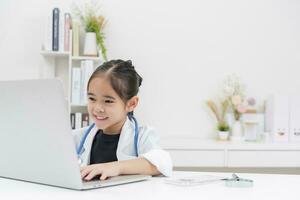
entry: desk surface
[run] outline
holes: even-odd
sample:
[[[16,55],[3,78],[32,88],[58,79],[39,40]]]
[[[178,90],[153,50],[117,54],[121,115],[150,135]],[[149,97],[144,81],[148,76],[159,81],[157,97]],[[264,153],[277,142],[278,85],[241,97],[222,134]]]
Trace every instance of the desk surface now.
[[[155,177],[147,181],[110,187],[84,191],[78,191],[30,183],[0,178],[0,193],[1,199],[49,199],[53,200],[62,199],[70,199],[74,200],[78,199],[82,200],[86,199],[90,199],[123,200],[129,200],[138,199],[142,200],[167,199],[173,200],[174,199],[182,200],[191,199],[208,199],[212,200],[229,199],[231,200],[266,199],[278,200],[287,199],[291,200],[300,198],[299,185],[300,187],[300,175],[284,175],[262,174],[238,174],[244,178],[249,178],[254,180],[254,186],[251,188],[230,188],[225,186],[223,182],[217,182],[204,185],[193,186],[185,187],[166,184],[165,181],[166,177]],[[214,175],[230,177],[231,173],[185,172],[178,172],[174,172],[173,178],[180,177],[206,175]]]

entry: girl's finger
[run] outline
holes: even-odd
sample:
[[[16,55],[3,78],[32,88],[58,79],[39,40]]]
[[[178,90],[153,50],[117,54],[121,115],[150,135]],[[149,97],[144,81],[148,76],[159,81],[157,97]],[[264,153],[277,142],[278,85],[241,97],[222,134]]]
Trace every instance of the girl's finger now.
[[[82,179],[88,175],[93,169],[91,168],[86,168],[82,170],[81,173],[81,177]]]
[[[100,179],[101,180],[106,180],[107,179],[107,175],[104,173],[102,173]]]
[[[90,172],[84,179],[84,180],[88,180],[88,181],[92,179],[97,175],[100,175],[102,173],[102,169],[100,168],[96,168],[98,169],[95,169],[91,171]]]

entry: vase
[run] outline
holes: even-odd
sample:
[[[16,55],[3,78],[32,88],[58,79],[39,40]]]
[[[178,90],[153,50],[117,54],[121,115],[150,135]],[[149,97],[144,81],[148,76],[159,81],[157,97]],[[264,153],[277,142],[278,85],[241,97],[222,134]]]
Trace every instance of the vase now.
[[[228,140],[229,138],[229,131],[218,131],[218,139],[224,141]]]
[[[97,50],[96,33],[92,32],[87,32],[85,35],[84,52],[83,54],[86,56],[96,56],[98,55]]]
[[[242,124],[240,120],[235,120],[232,127],[232,131],[231,140],[243,140],[243,131]]]

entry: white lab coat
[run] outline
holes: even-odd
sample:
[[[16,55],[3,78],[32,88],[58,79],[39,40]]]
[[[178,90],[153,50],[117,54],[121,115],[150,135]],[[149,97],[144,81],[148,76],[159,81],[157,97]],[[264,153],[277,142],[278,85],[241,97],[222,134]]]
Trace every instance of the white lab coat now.
[[[139,126],[138,144],[138,156],[146,159],[155,166],[159,172],[166,176],[171,176],[173,167],[171,158],[169,153],[160,148],[158,141],[158,137],[154,129],[146,126]],[[121,131],[116,153],[118,160],[127,160],[136,158],[135,154],[134,141],[134,129],[135,127],[134,122],[130,121],[128,117]],[[83,166],[88,165],[90,161],[90,156],[91,148],[93,141],[94,137],[99,129],[95,125],[87,137],[83,146],[84,150],[81,156]],[[76,144],[78,146],[87,128],[86,126],[85,128],[74,130],[73,133]]]

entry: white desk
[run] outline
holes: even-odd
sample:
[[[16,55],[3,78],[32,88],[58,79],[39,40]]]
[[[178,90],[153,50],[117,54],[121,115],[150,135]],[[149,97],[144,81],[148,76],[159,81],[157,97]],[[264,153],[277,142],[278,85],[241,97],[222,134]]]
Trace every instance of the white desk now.
[[[300,184],[300,175],[279,175],[257,174],[237,174],[242,177],[254,180],[254,187],[250,188],[229,188],[225,186],[223,182],[187,187],[183,187],[165,184],[164,181],[165,177],[152,178],[151,180],[135,183],[116,186],[85,191],[75,191],[67,189],[53,187],[30,183],[0,178],[0,194],[1,200],[10,199],[40,199],[47,199],[56,200],[61,199],[65,200],[70,199],[74,200],[78,199],[83,200],[101,200],[135,200],[133,199],[146,200],[166,199],[171,200],[175,199],[182,200],[202,200],[208,199],[213,200],[227,199],[234,200],[246,200],[251,199],[255,200],[262,199],[283,200],[281,199],[292,200],[299,200],[300,196],[299,188]],[[174,172],[174,177],[179,176],[185,176],[209,174],[229,177],[232,175],[228,173],[212,173],[190,172]]]

